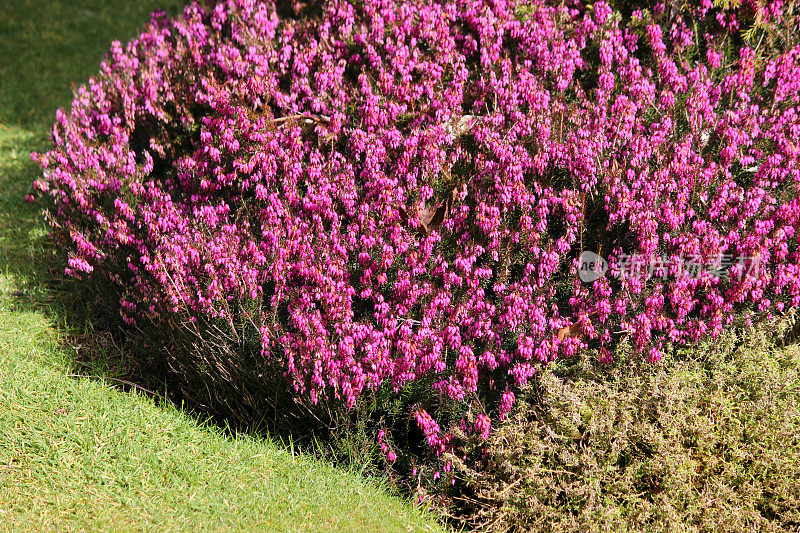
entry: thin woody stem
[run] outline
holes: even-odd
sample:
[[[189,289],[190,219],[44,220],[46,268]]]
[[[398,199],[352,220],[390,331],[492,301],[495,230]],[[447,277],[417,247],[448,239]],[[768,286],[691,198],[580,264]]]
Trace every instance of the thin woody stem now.
[[[330,118],[326,116],[322,115],[297,114],[284,117],[277,118],[272,120],[273,123],[278,123],[295,119],[311,120],[320,123],[330,123]]]

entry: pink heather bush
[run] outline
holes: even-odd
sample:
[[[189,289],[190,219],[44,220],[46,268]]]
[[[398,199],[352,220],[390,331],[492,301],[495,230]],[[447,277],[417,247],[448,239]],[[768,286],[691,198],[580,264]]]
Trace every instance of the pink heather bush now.
[[[771,58],[737,42],[740,20],[779,25],[789,13],[780,1],[721,10],[705,0],[676,15],[659,3],[624,20],[605,3],[554,5],[548,1],[325,1],[308,17],[280,17],[270,2],[231,0],[191,5],[175,20],[157,14],[142,35],[126,45],[115,41],[98,75],[78,90],[70,112],[58,111],[51,152],[34,156],[45,172],[35,186],[58,236],[69,251],[67,274],[103,281],[129,326],[202,324],[238,339],[240,323],[256,324],[262,356],[284,370],[300,397],[312,402],[338,400],[352,408],[367,391],[426,386],[426,401],[408,405],[407,413],[434,452],[451,448],[456,426],[481,437],[513,406],[515,394],[542,364],[589,349],[607,361],[622,338],[653,362],[668,348],[718,334],[725,325],[778,313],[800,303],[800,259],[796,233],[800,220],[800,47],[784,45]],[[597,252],[608,260],[612,271],[591,284],[579,281],[577,258],[583,249]],[[633,254],[661,262],[641,275],[623,275],[623,263]],[[744,259],[722,277],[709,270],[721,255]],[[697,276],[684,275],[686,258],[703,267]],[[394,461],[389,435],[381,434],[381,448]]]

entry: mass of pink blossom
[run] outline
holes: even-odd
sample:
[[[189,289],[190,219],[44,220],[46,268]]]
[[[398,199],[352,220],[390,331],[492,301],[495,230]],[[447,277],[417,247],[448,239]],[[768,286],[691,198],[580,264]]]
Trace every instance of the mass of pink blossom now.
[[[266,1],[231,0],[190,4],[179,17],[156,15],[140,36],[126,44],[114,42],[97,75],[78,89],[71,110],[57,112],[51,152],[33,155],[44,171],[34,186],[68,255],[67,274],[102,280],[117,297],[126,324],[200,322],[236,328],[244,316],[258,325],[262,355],[279,363],[300,396],[312,402],[334,398],[354,407],[364,393],[388,386],[397,392],[412,383],[430,383],[430,403],[409,410],[432,450],[445,451],[452,436],[436,408],[444,402],[461,406],[471,431],[484,437],[542,363],[587,352],[608,361],[622,340],[654,362],[665,350],[712,336],[738,320],[781,313],[800,304],[800,257],[796,235],[800,221],[800,47],[789,47],[775,57],[760,58],[752,48],[721,49],[726,34],[738,30],[737,10],[716,9],[706,0],[690,8],[697,19],[708,21],[702,34],[658,3],[625,19],[604,2],[370,0],[326,0],[309,16],[287,17]],[[674,259],[692,256],[711,266],[723,254],[759,261],[757,271],[736,263],[728,276],[683,276],[677,260],[657,276],[614,276],[621,256],[633,253]],[[589,284],[577,278],[578,255],[588,249],[608,259],[610,273]],[[781,21],[783,2],[764,5],[764,20]],[[394,462],[397,456],[381,434],[381,446]]]

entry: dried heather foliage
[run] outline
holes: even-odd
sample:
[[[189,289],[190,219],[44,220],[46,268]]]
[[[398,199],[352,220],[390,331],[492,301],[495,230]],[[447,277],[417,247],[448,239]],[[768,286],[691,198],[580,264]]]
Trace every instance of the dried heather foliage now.
[[[772,338],[752,331],[746,335],[726,334],[721,341],[664,358],[658,366],[622,359],[608,366],[585,359],[561,362],[539,376],[525,392],[511,417],[491,437],[482,460],[471,467],[457,461],[460,492],[454,496],[453,507],[471,527],[496,531],[797,531],[800,526],[800,377],[800,346],[776,347]]]

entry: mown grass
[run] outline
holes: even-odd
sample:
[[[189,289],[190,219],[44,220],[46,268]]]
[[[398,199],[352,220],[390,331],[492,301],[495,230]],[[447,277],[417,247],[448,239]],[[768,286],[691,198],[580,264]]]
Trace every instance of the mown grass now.
[[[37,208],[25,204],[24,197],[39,170],[30,161],[29,152],[46,150],[49,126],[56,108],[70,105],[72,82],[84,82],[97,68],[112,39],[128,40],[156,6],[175,12],[182,2],[174,0],[123,2],[88,0],[83,2],[27,0],[0,4],[0,303],[0,524],[9,529],[299,530],[396,531],[441,529],[430,517],[391,493],[386,485],[292,451],[269,440],[232,435],[138,392],[125,392],[111,385],[121,375],[121,355],[110,336],[95,333],[90,322],[75,322],[85,314],[86,301],[60,281],[60,269]]]

